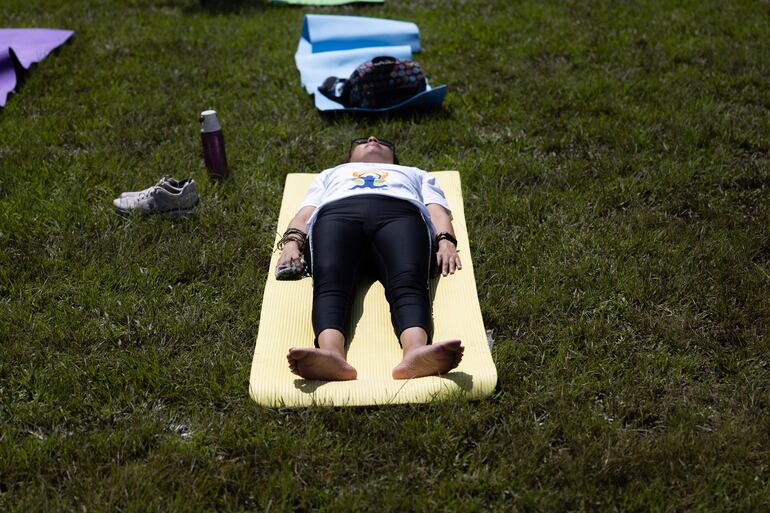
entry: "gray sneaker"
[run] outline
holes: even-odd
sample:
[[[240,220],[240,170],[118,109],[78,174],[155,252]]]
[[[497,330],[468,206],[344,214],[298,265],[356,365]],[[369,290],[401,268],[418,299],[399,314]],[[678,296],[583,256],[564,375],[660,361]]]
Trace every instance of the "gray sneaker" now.
[[[120,198],[139,195],[148,192],[155,187],[161,187],[171,192],[178,192],[188,183],[192,181],[192,179],[188,178],[181,180],[177,180],[171,177],[163,176],[156,184],[146,189],[139,191],[134,191],[124,192],[120,194]]]
[[[168,190],[160,185],[156,185],[144,191],[140,191],[136,194],[120,197],[113,200],[113,204],[118,212],[123,215],[129,215],[133,212],[140,212],[144,214],[163,214],[172,217],[190,215],[199,201],[197,190],[194,180],[188,178],[180,189]]]

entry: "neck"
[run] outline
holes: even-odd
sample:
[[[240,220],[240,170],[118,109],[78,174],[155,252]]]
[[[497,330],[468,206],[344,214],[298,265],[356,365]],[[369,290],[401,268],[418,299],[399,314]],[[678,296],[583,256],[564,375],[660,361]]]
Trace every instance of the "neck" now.
[[[387,160],[380,157],[376,155],[365,155],[367,156],[354,160],[349,161],[352,163],[368,163],[389,164],[393,164],[393,161],[388,162]]]

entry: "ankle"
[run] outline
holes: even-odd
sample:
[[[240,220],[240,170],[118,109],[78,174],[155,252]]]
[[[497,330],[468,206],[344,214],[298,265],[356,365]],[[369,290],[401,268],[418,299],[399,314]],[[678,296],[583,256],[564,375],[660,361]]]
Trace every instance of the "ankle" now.
[[[319,349],[343,358],[345,360],[345,351],[344,344],[334,343],[324,343],[319,341]]]
[[[422,343],[418,341],[419,342],[415,342],[407,344],[402,343],[402,356],[405,357],[417,350],[427,345],[427,343],[423,342]]]
[[[318,346],[321,349],[331,352],[344,358],[345,356],[345,338],[342,333],[334,329],[326,329],[319,334],[317,338]]]

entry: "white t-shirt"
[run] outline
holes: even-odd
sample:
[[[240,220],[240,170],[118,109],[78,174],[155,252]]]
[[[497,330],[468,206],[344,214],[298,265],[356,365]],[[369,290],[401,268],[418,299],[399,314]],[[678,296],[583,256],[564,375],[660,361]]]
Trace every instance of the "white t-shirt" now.
[[[431,234],[431,241],[436,233],[426,205],[433,203],[440,205],[451,212],[443,192],[437,184],[433,176],[418,168],[391,164],[355,163],[342,164],[321,172],[311,186],[298,210],[307,206],[317,207],[307,224],[307,232],[309,237],[318,214],[324,206],[339,200],[359,195],[383,195],[406,200],[419,208]]]

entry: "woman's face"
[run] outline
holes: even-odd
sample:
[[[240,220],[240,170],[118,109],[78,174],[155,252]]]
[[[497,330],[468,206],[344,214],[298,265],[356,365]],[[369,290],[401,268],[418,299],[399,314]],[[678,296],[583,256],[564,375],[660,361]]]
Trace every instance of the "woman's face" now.
[[[358,143],[358,139],[354,141],[354,145],[350,153],[349,162],[355,162],[384,163],[394,163],[394,151],[390,143],[383,144],[374,136],[370,136],[363,142]]]

